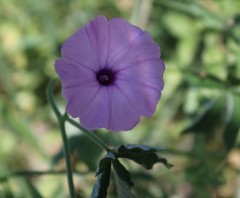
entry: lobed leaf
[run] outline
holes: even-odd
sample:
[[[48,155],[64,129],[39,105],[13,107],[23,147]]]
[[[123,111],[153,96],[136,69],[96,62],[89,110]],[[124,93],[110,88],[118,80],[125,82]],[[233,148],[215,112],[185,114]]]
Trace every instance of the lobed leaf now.
[[[135,198],[135,197],[131,192],[131,187],[124,181],[119,178],[118,174],[114,172],[114,176],[116,184],[117,190],[118,198]]]
[[[130,174],[126,169],[119,161],[120,160],[116,159],[113,161],[113,165],[114,169],[116,172],[119,178],[120,179],[128,184],[129,188],[133,187],[134,185],[134,184],[131,179],[131,175]]]
[[[106,156],[105,156],[101,159],[97,168],[96,175],[97,176],[103,172],[105,170],[109,163],[111,164],[112,160],[115,160],[116,158],[114,154],[110,152],[108,152]]]
[[[165,149],[157,147],[152,146],[138,145],[123,145],[118,148],[118,157],[125,158],[132,160],[137,163],[141,165],[147,169],[152,169],[152,168],[154,164],[159,162],[164,164],[167,168],[171,168],[172,166],[172,165],[168,163],[166,159],[158,156],[156,153],[156,152],[165,150]]]
[[[107,189],[110,183],[111,165],[112,163],[115,173],[116,183],[117,187],[118,197],[123,198],[134,198],[135,196],[131,193],[131,189],[134,185],[133,180],[132,182],[131,176],[127,169],[119,162],[118,158],[126,158],[132,160],[137,163],[143,165],[147,169],[151,169],[155,163],[163,163],[167,168],[171,168],[173,166],[168,163],[166,159],[158,156],[155,152],[163,151],[164,149],[159,147],[140,145],[136,145],[131,144],[127,145],[122,145],[114,152],[108,152],[106,156],[103,157],[100,161],[96,172],[97,180],[94,186],[91,194],[91,198],[106,198],[107,194]]]
[[[129,152],[132,153],[130,152],[138,153],[142,153],[142,152],[146,153],[150,152],[149,153],[161,151],[163,151],[166,149],[154,146],[139,145],[133,144],[126,144],[128,145],[123,145],[119,146],[118,150],[117,150],[119,154],[125,154]]]
[[[111,169],[111,160],[107,159],[109,158],[105,158],[100,161],[102,167],[98,168],[97,176],[98,175],[96,183],[95,183],[90,197],[93,198],[106,198],[107,196],[107,189],[109,185],[110,181]],[[101,162],[102,160],[102,164]]]

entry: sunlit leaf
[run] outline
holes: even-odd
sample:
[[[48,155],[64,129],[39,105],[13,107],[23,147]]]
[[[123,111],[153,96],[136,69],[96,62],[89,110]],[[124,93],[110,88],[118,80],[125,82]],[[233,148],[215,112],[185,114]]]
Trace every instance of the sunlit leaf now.
[[[31,145],[33,149],[39,152],[42,156],[46,156],[46,155],[43,150],[42,147],[33,132],[28,125],[28,124],[27,120],[22,117],[21,116],[15,109],[11,108],[6,108],[6,111],[3,117],[4,120],[6,125],[8,125],[10,129],[12,129],[13,134],[24,139]]]
[[[218,17],[216,15],[205,8],[196,1],[179,1],[170,0],[166,1],[158,1],[156,2],[162,6],[172,9],[190,16],[196,18],[202,19],[207,27],[212,29],[221,30],[222,30],[224,26],[224,22]]]
[[[6,198],[4,197],[9,198],[14,198],[15,196],[14,197],[14,192],[12,191],[11,186],[9,183],[10,182],[4,181],[6,182],[1,183],[0,187],[1,185],[0,196],[2,198]]]
[[[39,192],[31,182],[31,180],[30,182],[27,178],[25,181],[26,181],[26,184],[29,190],[29,192],[31,196],[31,197],[38,198],[43,198],[41,194]]]
[[[62,198],[66,197],[66,192],[64,188],[63,187],[62,181],[60,181],[62,180],[58,181],[56,186],[53,188],[51,186],[52,191],[51,195],[48,197],[58,198]]]
[[[188,69],[189,70],[183,70],[183,71],[185,75],[185,79],[193,86],[204,88],[222,89],[225,85],[225,82],[220,79],[217,77],[211,74],[204,71],[192,71]]]

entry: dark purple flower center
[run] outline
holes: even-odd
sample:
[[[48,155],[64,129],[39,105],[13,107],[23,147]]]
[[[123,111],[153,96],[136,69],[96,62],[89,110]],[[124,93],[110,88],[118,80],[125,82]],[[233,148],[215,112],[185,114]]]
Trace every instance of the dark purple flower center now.
[[[96,77],[98,81],[101,85],[106,86],[110,85],[114,82],[115,78],[115,75],[112,70],[108,69],[102,69],[98,71]]]

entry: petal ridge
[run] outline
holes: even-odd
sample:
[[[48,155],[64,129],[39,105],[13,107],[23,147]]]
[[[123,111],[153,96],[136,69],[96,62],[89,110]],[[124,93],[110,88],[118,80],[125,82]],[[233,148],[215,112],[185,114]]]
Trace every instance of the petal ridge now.
[[[130,47],[137,38],[143,34],[143,31],[141,32],[133,38],[132,37],[132,41],[131,39],[128,44],[116,53],[112,58],[111,62],[106,63],[109,65],[117,65],[123,58],[128,52],[131,47]],[[118,62],[113,64],[113,63],[118,55],[122,53],[123,52],[124,52],[120,58],[118,58]],[[128,50],[125,49],[129,48],[128,49]]]

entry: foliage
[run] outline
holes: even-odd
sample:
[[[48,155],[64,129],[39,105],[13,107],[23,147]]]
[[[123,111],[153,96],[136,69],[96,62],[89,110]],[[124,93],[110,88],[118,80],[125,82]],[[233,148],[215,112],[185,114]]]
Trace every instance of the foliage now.
[[[151,34],[160,46],[166,69],[164,78],[165,86],[157,111],[151,119],[142,119],[140,124],[131,132],[123,133],[111,133],[101,130],[95,133],[99,137],[117,153],[102,156],[102,150],[70,123],[66,122],[65,128],[68,133],[71,153],[71,160],[74,171],[76,197],[88,197],[100,191],[114,198],[118,194],[123,197],[171,197],[175,196],[190,197],[236,197],[236,188],[239,177],[240,166],[239,162],[240,92],[239,86],[240,82],[240,22],[239,18],[240,1],[218,0],[201,1],[197,0],[145,0],[89,0],[85,1],[69,0],[50,1],[22,0],[0,0],[1,27],[0,32],[0,146],[0,197],[67,197],[68,192],[65,180],[65,168],[58,124],[45,95],[48,82],[56,76],[53,66],[54,60],[60,56],[60,47],[64,40],[78,28],[97,15],[104,15],[109,18],[122,17],[143,28]],[[65,102],[62,98],[59,84],[53,91],[60,113],[64,111]],[[169,166],[165,159],[175,166],[170,169],[159,167],[162,163]],[[163,151],[158,149],[159,145],[168,148]],[[93,177],[98,163],[97,178]],[[154,145],[157,147],[146,147],[141,145]],[[151,169],[148,173],[145,168]],[[164,156],[158,156],[157,152]]]

